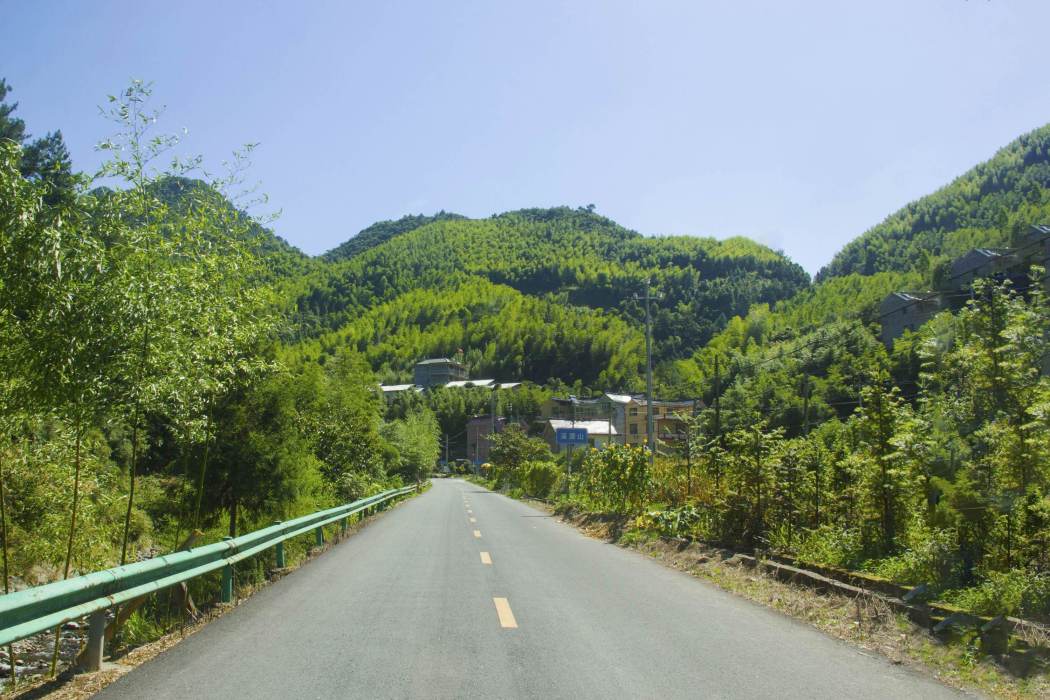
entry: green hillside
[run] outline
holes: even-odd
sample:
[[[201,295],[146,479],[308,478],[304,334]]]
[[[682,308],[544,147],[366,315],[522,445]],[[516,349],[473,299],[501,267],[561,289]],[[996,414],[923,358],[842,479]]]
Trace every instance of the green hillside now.
[[[1017,233],[1022,232],[1031,224],[1050,220],[1050,124],[1025,134],[1002,149],[988,161],[977,166],[936,192],[908,205],[845,246],[817,276],[818,280],[855,273],[869,275],[882,271],[916,271],[925,273],[942,260],[956,256],[974,247],[1006,246]]]
[[[528,379],[540,384],[559,379],[579,380],[588,385],[639,389],[644,359],[644,337],[640,329],[630,325],[615,315],[584,307],[573,307],[521,293],[505,285],[496,285],[482,278],[474,277],[434,288],[412,290],[368,310],[339,329],[295,346],[288,357],[293,363],[318,363],[348,347],[364,356],[380,377],[391,383],[410,380],[412,365],[422,357],[451,356],[464,349],[464,358],[475,377]]]
[[[866,570],[907,585],[927,583],[935,594],[975,612],[1022,614],[1050,621],[1050,331],[1050,306],[1041,286],[979,283],[963,309],[946,310],[887,349],[878,338],[879,302],[892,291],[925,286],[946,259],[970,246],[1001,243],[1050,214],[1047,128],[1027,135],[943,190],[902,210],[846,248],[815,284],[788,258],[745,238],[645,237],[585,208],[526,209],[477,220],[444,213],[377,224],[323,258],[306,257],[200,181],[147,168],[167,142],[143,133],[137,110],[149,97],[149,85],[137,82],[112,100],[116,133],[104,167],[113,189],[60,167],[33,171],[25,138],[0,140],[0,477],[5,554],[19,586],[178,549],[188,532],[201,530],[208,541],[426,477],[442,452],[465,456],[468,417],[488,411],[529,422],[549,396],[644,387],[644,315],[638,297],[651,282],[658,395],[702,398],[700,411],[661,438],[653,464],[635,447],[578,452],[573,467],[535,442],[517,468],[501,448],[491,454],[497,474],[548,474],[541,497],[574,500],[573,507],[626,510],[630,527],[777,552],[816,563]],[[527,381],[515,391],[441,389],[383,400],[377,383],[408,380],[415,360],[462,351],[473,377]],[[0,96],[0,133],[12,132],[10,112]],[[167,603],[145,610],[160,625]]]
[[[354,236],[322,256],[324,260],[332,262],[347,259],[394,237],[432,222],[442,220],[466,218],[456,214],[442,211],[432,216],[416,215],[407,215],[397,220],[377,222],[364,229]]]
[[[754,303],[770,303],[786,298],[808,285],[808,277],[798,265],[765,247],[741,237],[720,241],[711,238],[675,237],[647,238],[586,209],[559,208],[516,211],[480,220],[441,217],[368,248],[350,258],[330,263],[304,279],[297,301],[305,336],[336,330],[366,310],[418,289],[444,289],[450,282],[475,277],[512,288],[525,295],[550,298],[561,304],[610,312],[638,326],[645,318],[635,296],[643,291],[647,277],[663,296],[654,311],[654,334],[659,358],[685,357],[715,334],[730,316],[745,313]]]

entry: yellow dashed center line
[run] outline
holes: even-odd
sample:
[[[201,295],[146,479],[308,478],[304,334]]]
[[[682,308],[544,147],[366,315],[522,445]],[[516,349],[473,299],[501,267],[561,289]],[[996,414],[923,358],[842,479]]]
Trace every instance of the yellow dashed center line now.
[[[486,565],[491,565],[492,561],[489,552],[483,551],[480,554],[481,562]]]
[[[474,537],[477,538],[481,538],[481,531],[476,529],[473,532]]]
[[[493,598],[501,627],[506,628],[517,628],[518,625],[512,611],[506,598],[498,597]]]

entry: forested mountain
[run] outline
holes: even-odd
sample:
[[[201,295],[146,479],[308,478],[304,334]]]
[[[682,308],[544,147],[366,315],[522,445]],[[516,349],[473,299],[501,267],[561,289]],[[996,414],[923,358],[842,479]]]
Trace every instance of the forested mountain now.
[[[572,307],[544,298],[525,295],[506,285],[497,285],[479,277],[463,277],[458,281],[427,289],[415,289],[367,310],[338,329],[324,334],[315,341],[302,342],[290,349],[289,362],[312,364],[348,348],[362,354],[381,378],[391,383],[410,380],[412,365],[421,358],[454,355],[461,349],[474,377],[505,379],[526,379],[541,384],[559,380],[580,380],[587,386],[640,389],[644,356],[644,337],[642,331],[613,314],[586,307]]]
[[[981,587],[1046,586],[1032,601],[1016,600],[995,612],[1034,611],[1050,620],[1050,382],[1045,375],[1050,308],[1038,284],[1021,294],[1006,285],[979,284],[964,311],[944,313],[887,349],[877,338],[878,304],[888,292],[925,286],[945,259],[972,245],[994,245],[1050,215],[1050,129],[1035,130],[933,196],[911,205],[845,248],[815,284],[785,256],[744,238],[645,237],[585,208],[527,209],[475,220],[444,212],[376,224],[320,259],[306,256],[245,215],[217,186],[151,168],[171,141],[147,136],[149,87],[137,82],[114,99],[111,116],[119,129],[102,172],[112,190],[71,171],[58,135],[28,143],[0,86],[0,160],[0,506],[4,554],[20,580],[55,578],[177,548],[188,531],[203,529],[211,539],[421,478],[437,461],[439,429],[450,442],[462,436],[468,415],[489,410],[527,420],[550,394],[643,388],[644,314],[639,297],[651,282],[659,394],[702,398],[705,409],[690,422],[687,488],[673,445],[660,446],[659,475],[638,471],[637,483],[658,513],[680,504],[675,521],[696,535],[734,545],[767,546],[825,563],[870,569],[906,583],[929,581],[975,610],[993,607],[965,597]],[[408,379],[415,360],[462,351],[474,377],[532,380],[513,393],[445,389],[383,402],[378,383]],[[568,491],[602,482],[582,465]]]
[[[302,276],[314,268],[317,262],[279,236],[274,232],[249,216],[210,184],[200,179],[178,176],[164,176],[150,184],[150,192],[178,216],[192,216],[194,211],[204,206],[220,211],[230,220],[231,224],[224,234],[237,233],[254,257],[264,263],[266,269],[277,278],[288,278]]]
[[[943,260],[957,256],[974,247],[1008,246],[1014,236],[1025,231],[1030,224],[1050,221],[1050,124],[1025,134],[1002,149],[990,160],[975,167],[943,188],[908,205],[848,244],[817,276],[818,280],[854,273],[869,275],[882,271],[916,271],[924,274]]]
[[[550,297],[563,305],[608,311],[638,326],[645,319],[637,295],[643,293],[647,278],[663,296],[654,307],[654,335],[659,359],[688,355],[718,331],[730,316],[746,313],[752,304],[785,299],[809,284],[803,269],[780,254],[744,238],[720,240],[679,236],[647,238],[587,209],[562,208],[521,210],[478,220],[440,215],[420,227],[397,234],[348,258],[320,268],[306,278],[298,296],[301,329],[307,336],[340,328],[367,310],[418,289],[444,290],[449,284],[475,276],[534,297]]]
[[[688,534],[740,544],[762,544],[809,561],[868,570],[905,584],[927,583],[935,593],[974,612],[1023,614],[1050,620],[1050,475],[1048,343],[1050,308],[1040,283],[1014,290],[1009,282],[979,280],[961,309],[943,311],[915,333],[907,332],[888,349],[878,340],[879,303],[889,292],[928,288],[946,262],[973,247],[1007,245],[1030,226],[1050,220],[1050,126],[1027,134],[938,192],[908,206],[845,247],[812,286],[781,302],[755,305],[747,314],[734,318],[697,353],[660,367],[660,387],[702,397],[707,407],[693,422],[692,461],[702,465],[694,505],[666,520],[685,524],[663,534]],[[680,482],[655,487],[669,500],[683,497]]]
[[[412,230],[434,221],[466,218],[456,214],[442,211],[432,216],[418,215],[407,215],[395,221],[382,221],[371,225],[335,248],[325,253],[322,257],[328,261],[337,261],[349,258],[386,241],[395,236]]]

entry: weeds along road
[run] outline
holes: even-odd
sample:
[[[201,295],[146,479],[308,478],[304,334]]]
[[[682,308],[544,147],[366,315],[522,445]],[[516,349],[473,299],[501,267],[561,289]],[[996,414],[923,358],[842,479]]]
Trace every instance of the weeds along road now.
[[[436,480],[430,491],[401,505],[321,557],[266,588],[233,611],[102,691],[101,698],[708,698],[947,698],[961,695],[935,681],[860,652],[799,623],[613,545],[591,540],[531,507],[458,480]]]

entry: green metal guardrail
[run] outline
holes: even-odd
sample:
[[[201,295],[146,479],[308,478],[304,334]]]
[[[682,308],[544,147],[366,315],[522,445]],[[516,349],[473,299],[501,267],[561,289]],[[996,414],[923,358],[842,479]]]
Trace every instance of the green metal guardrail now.
[[[89,645],[98,644],[97,659],[101,660],[101,633],[105,625],[105,611],[109,608],[219,569],[223,569],[221,600],[226,603],[232,602],[232,565],[272,547],[276,550],[277,567],[285,566],[283,541],[315,530],[317,545],[324,544],[323,526],[342,520],[342,531],[346,530],[351,515],[370,509],[381,508],[393,500],[415,490],[417,486],[408,486],[284,522],[234,538],[226,537],[223,541],[138,562],[14,592],[0,597],[0,646],[55,628],[69,621],[92,615]]]

